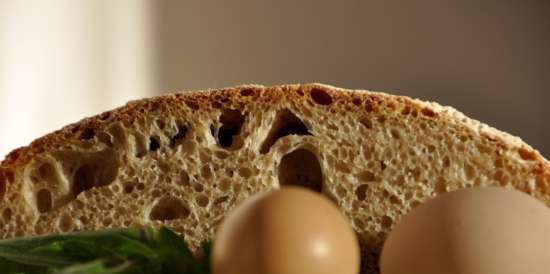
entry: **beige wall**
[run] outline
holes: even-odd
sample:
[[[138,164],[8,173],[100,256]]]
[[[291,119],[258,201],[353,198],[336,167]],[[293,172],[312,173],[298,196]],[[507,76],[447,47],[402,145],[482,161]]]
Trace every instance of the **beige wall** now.
[[[0,161],[11,149],[28,144],[35,138],[85,117],[116,107],[131,99],[151,95],[155,84],[152,60],[153,40],[148,36],[152,34],[152,10],[147,0],[0,0]]]
[[[297,82],[323,82],[344,87],[385,90],[455,106],[470,116],[520,136],[550,158],[550,124],[545,121],[550,114],[550,1],[440,1],[436,0],[414,1],[380,1],[358,0],[324,1],[307,0],[255,1],[251,0],[231,1],[208,1],[160,1],[157,12],[157,38],[159,45],[157,64],[160,72],[159,90],[165,91],[225,86],[252,82],[266,84]]]

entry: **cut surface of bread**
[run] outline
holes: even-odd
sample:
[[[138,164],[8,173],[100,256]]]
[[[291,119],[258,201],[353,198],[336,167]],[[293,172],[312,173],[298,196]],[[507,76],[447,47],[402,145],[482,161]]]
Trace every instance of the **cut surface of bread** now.
[[[246,197],[263,190],[289,185],[300,185],[326,195],[339,207],[359,236],[363,253],[362,273],[377,272],[377,257],[387,234],[403,215],[430,197],[461,188],[496,185],[523,191],[550,205],[550,163],[535,150],[519,139],[468,118],[452,108],[399,96],[360,90],[347,90],[320,84],[271,86],[248,85],[231,88],[177,93],[130,102],[126,106],[85,119],[38,139],[29,145],[11,152],[0,165],[0,238],[129,226],[164,225],[183,235],[190,246],[196,250],[201,241],[212,238],[218,225],[226,213]]]

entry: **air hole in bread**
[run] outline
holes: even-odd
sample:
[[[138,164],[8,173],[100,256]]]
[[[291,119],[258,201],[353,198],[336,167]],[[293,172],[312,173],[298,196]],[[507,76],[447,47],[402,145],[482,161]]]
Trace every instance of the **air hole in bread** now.
[[[88,217],[86,216],[81,216],[77,219],[79,220],[81,224],[85,226],[85,225],[89,224],[90,221]]]
[[[253,95],[254,91],[253,89],[247,88],[246,89],[242,89],[240,92],[241,96],[249,96]]]
[[[128,183],[124,185],[124,193],[129,194],[131,194],[133,192],[134,188],[134,184],[132,183]]]
[[[90,127],[86,127],[81,131],[79,135],[79,139],[84,140],[89,140],[94,138],[96,133],[94,129]]]
[[[338,132],[339,130],[338,126],[334,124],[327,123],[327,125],[326,125],[328,129],[334,132]]]
[[[405,182],[405,177],[404,175],[400,175],[394,180],[394,184],[397,186],[400,186],[404,184]]]
[[[112,218],[108,217],[107,217],[102,221],[102,225],[105,227],[109,227],[112,224],[113,220]]]
[[[358,172],[357,177],[358,179],[363,182],[370,182],[375,181],[375,174],[369,171],[363,171],[359,173]]]
[[[442,163],[444,168],[446,168],[450,167],[450,160],[449,156],[445,156],[443,159]]]
[[[222,147],[227,148],[231,148],[234,144],[234,137],[239,134],[245,119],[244,115],[238,110],[232,109],[224,109],[221,114],[219,120],[221,127],[215,132],[212,127],[212,132],[217,138],[218,144]],[[235,145],[234,148],[238,148]]]
[[[222,108],[222,104],[219,102],[215,100],[217,99],[213,99],[213,101],[211,103],[212,107],[218,109]]]
[[[156,126],[161,130],[164,130],[166,126],[166,123],[161,119],[156,119],[158,120],[155,120],[154,124],[155,122]]]
[[[370,118],[366,116],[361,116],[363,117],[359,118],[359,122],[368,129],[372,129],[372,126],[373,128],[372,122]]]
[[[157,201],[157,202],[153,207],[151,211],[149,216],[151,220],[157,220],[161,221],[178,219],[182,219],[188,217],[190,213],[189,209],[186,207],[180,199],[173,197],[164,197]]]
[[[390,202],[393,204],[401,204],[401,199],[396,195],[391,195],[390,198]]]
[[[338,161],[335,165],[336,170],[343,173],[350,173],[351,171],[351,169],[348,162],[340,161]]]
[[[86,165],[81,166],[76,172],[74,176],[73,194],[76,196],[80,193],[91,188],[95,186],[95,179],[94,168],[91,166],[86,164]]]
[[[521,148],[518,150],[519,156],[520,154],[521,159],[528,161],[532,161],[536,160],[536,153],[527,149],[523,148]]]
[[[387,229],[391,227],[393,223],[393,219],[390,217],[386,215],[384,215],[381,220],[381,222],[382,228]]]
[[[436,151],[436,146],[432,145],[433,144],[430,144],[426,145],[426,147],[429,154],[434,153],[435,149]]]
[[[3,220],[6,222],[9,222],[11,220],[12,214],[12,210],[8,207],[9,208],[5,208],[2,213]]]
[[[188,186],[189,184],[190,179],[188,173],[185,171],[181,171],[180,176],[180,184],[185,185],[183,186]]]
[[[246,179],[250,177],[252,175],[252,171],[249,168],[245,167],[240,167],[238,170],[239,175],[244,178]]]
[[[81,166],[76,171],[73,177],[72,192],[75,198],[80,193],[94,187],[98,187],[107,185],[114,181],[118,172],[118,165],[116,161],[116,153],[112,150],[105,150],[97,153],[90,158],[85,160]]]
[[[218,185],[219,190],[224,191],[230,190],[229,189],[231,185],[231,181],[228,179],[222,179],[219,183],[219,187]]]
[[[230,197],[226,195],[221,197],[220,197],[215,200],[214,203],[214,204],[218,205],[223,203],[227,201],[227,199],[228,201]]]
[[[199,194],[201,195],[197,195],[195,200],[197,205],[200,207],[205,207],[209,204],[209,200],[208,196],[207,196],[203,194]]]
[[[347,195],[347,190],[342,184],[338,184],[336,187],[336,194],[339,199],[344,199]],[[336,200],[335,202],[337,202]]]
[[[157,198],[161,196],[162,194],[161,190],[157,189],[155,189],[151,192],[151,196],[154,198]]]
[[[496,171],[493,177],[498,182],[500,186],[505,186],[509,183],[510,179],[509,178],[502,170],[497,170],[499,171]]]
[[[368,146],[364,146],[363,150],[362,151],[363,156],[365,159],[366,160],[370,160],[372,159],[374,155],[373,154],[374,148]]]
[[[113,192],[118,194],[119,192],[120,194],[121,189],[119,185],[117,184],[114,184],[110,185],[110,188]]]
[[[109,134],[105,132],[100,132],[96,134],[99,141],[110,147],[113,146],[113,137]]]
[[[47,189],[40,189],[36,194],[36,204],[38,211],[42,213],[50,211],[52,207],[52,197],[51,192]]]
[[[192,186],[195,191],[198,192],[202,192],[204,189],[203,185],[199,183],[195,182]]]
[[[409,175],[411,175],[413,179],[417,182],[421,182],[420,181],[422,178],[422,169],[419,167],[417,167],[409,171]]]
[[[278,177],[280,185],[283,186],[289,185],[300,186],[310,189],[317,192],[322,192],[323,188],[323,176],[320,164],[316,156],[310,151],[306,149],[298,149],[282,157],[281,161],[278,168]]]
[[[211,179],[212,177],[212,170],[210,166],[208,165],[204,165],[201,169],[201,175],[203,178],[204,179]]]
[[[392,129],[391,128],[390,133],[392,137],[392,138],[396,139],[400,139],[401,137],[401,133],[396,129]]]
[[[285,109],[278,112],[275,118],[275,120],[266,138],[262,144],[259,152],[263,154],[267,153],[276,141],[281,138],[288,135],[311,135],[311,134],[305,124],[296,116],[290,111]]]
[[[424,115],[429,117],[433,117],[437,115],[436,114],[432,109],[427,108],[423,108],[421,112]]]
[[[355,190],[355,197],[357,197],[357,200],[362,201],[364,201],[367,196],[367,190],[369,189],[369,185],[367,184],[360,184]]]
[[[86,164],[78,168],[75,174],[74,179],[73,192],[75,197],[82,192],[98,186],[106,185],[110,183],[111,179],[106,179],[98,177],[100,174],[96,173],[99,168],[96,164]]]
[[[411,107],[409,106],[407,106],[403,108],[401,112],[402,115],[409,115],[411,111]]]
[[[190,107],[190,108],[194,110],[198,110],[199,108],[199,104],[193,100],[190,99],[185,101],[186,105]]]
[[[170,146],[173,147],[181,143],[182,140],[186,137],[188,130],[186,126],[178,126],[178,130],[176,134],[170,139]]]
[[[126,227],[131,227],[129,226],[133,225],[133,221],[131,220],[126,220],[124,221],[123,222],[123,226]],[[187,234],[185,235],[189,235],[191,234]]]
[[[333,100],[329,93],[328,92],[322,89],[318,88],[313,88],[310,92],[311,97],[314,102],[320,105],[328,105],[332,104]]]
[[[61,215],[58,221],[58,225],[59,229],[63,232],[67,232],[71,230],[73,228],[74,224],[73,220],[71,216],[65,213]]]
[[[149,138],[149,151],[155,151],[159,149],[160,147],[160,143],[157,136],[153,136]]]
[[[214,156],[220,159],[225,159],[230,156],[229,155],[226,151],[221,150],[215,151]]]
[[[39,166],[35,175],[39,175],[37,176],[32,176],[32,178],[35,182],[38,181],[44,181],[48,182],[52,184],[56,184],[58,180],[58,176],[57,176],[55,167],[51,164],[49,163],[44,163]]]
[[[208,163],[211,162],[212,154],[210,150],[205,149],[201,149],[199,152],[199,156],[200,162],[204,163]]]
[[[365,102],[365,110],[369,113],[373,111],[374,109],[374,103],[372,101],[368,100],[366,101]]]
[[[140,182],[140,183],[137,184],[136,187],[138,190],[144,190],[145,188],[145,184]]]

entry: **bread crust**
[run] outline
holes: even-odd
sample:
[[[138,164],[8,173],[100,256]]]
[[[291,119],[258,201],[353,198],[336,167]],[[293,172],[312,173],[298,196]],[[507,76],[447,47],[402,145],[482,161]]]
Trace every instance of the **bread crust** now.
[[[300,84],[273,86],[266,86],[254,84],[250,84],[219,89],[211,89],[196,91],[180,91],[146,99],[137,100],[129,102],[124,106],[90,117],[83,119],[37,139],[27,146],[15,149],[8,154],[0,164],[3,168],[14,169],[25,164],[34,156],[50,149],[62,146],[64,142],[75,139],[86,130],[92,130],[97,131],[103,129],[107,124],[117,121],[127,124],[133,122],[133,113],[138,110],[158,107],[158,104],[179,105],[183,102],[193,110],[210,108],[209,103],[215,95],[222,97],[236,99],[241,102],[253,103],[241,96],[239,91],[251,89],[267,92],[274,89],[286,90],[291,92],[304,89],[319,88],[329,90],[336,101],[355,99],[370,100],[376,104],[381,104],[393,101],[410,107],[414,110],[437,113],[436,118],[455,124],[461,124],[468,130],[479,135],[505,149],[522,149],[535,161],[546,167],[542,169],[548,170],[548,161],[536,150],[516,136],[510,134],[468,117],[461,112],[450,106],[443,106],[435,102],[423,101],[404,96],[391,95],[387,93],[357,89],[353,90],[345,89],[319,83],[310,83],[306,84]]]

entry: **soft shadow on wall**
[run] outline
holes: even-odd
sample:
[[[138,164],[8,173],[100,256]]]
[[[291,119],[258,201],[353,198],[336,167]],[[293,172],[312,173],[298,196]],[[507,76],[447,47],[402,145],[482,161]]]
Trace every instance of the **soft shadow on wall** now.
[[[85,1],[63,0],[19,0],[15,1],[0,0],[0,162],[10,150],[29,144],[33,139],[81,119],[121,105],[130,100],[152,95],[156,89],[151,54],[154,50],[154,41],[149,37],[152,32],[152,2],[147,0],[101,0]]]
[[[550,114],[550,78],[547,73],[550,69],[550,1],[438,1],[434,0],[414,1],[372,1],[364,0],[322,1],[307,0],[301,1],[201,1],[188,1],[159,1],[155,7],[157,52],[158,90],[170,91],[228,86],[245,83],[271,84],[305,82],[322,82],[344,87],[388,91],[454,106],[471,117],[519,136],[536,148],[546,157],[550,157],[550,124],[545,121]]]

